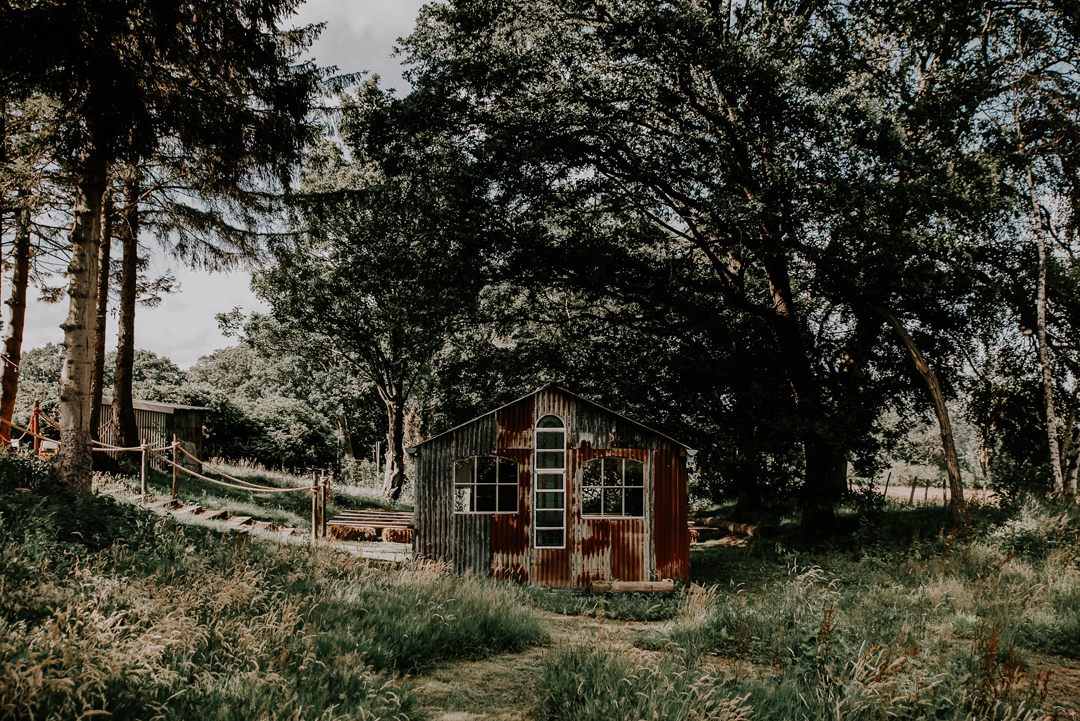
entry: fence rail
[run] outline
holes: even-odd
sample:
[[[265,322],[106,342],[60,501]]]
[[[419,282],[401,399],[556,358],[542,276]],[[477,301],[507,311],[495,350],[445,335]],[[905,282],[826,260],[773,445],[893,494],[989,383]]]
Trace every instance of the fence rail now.
[[[324,474],[312,473],[312,485],[289,488],[282,488],[259,485],[232,476],[206,463],[183,448],[175,434],[172,443],[155,448],[148,443],[133,447],[121,447],[93,439],[93,450],[111,453],[124,452],[137,452],[141,453],[140,474],[140,498],[144,501],[149,497],[148,488],[149,465],[152,457],[158,459],[165,468],[171,468],[173,473],[172,500],[178,503],[179,487],[179,472],[183,472],[206,482],[223,487],[260,493],[312,493],[312,544],[321,536],[326,537],[326,504],[328,496],[330,478]],[[36,419],[40,417],[59,431],[59,424],[49,418],[35,406],[30,425],[32,429],[24,428],[0,417],[0,423],[7,425],[11,430],[24,433],[19,442],[28,435],[34,439],[34,451],[41,456],[40,441],[46,441],[59,447],[61,441],[43,436],[36,432]],[[221,481],[192,470],[179,463],[179,452],[199,464],[200,470],[208,469],[233,483]],[[161,453],[172,450],[172,459]]]

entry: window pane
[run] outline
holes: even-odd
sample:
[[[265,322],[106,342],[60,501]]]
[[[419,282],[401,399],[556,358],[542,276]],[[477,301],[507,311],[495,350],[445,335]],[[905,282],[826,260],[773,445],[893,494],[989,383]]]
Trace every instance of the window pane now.
[[[644,517],[644,489],[639,487],[631,487],[626,489],[625,494],[625,502],[624,515],[630,517],[635,517],[639,518]]]
[[[515,461],[499,458],[497,462],[498,464],[498,482],[501,484],[517,484],[518,480],[518,465]]]
[[[539,474],[537,481],[537,488],[541,490],[563,490],[563,474]]]
[[[537,469],[563,469],[564,453],[561,451],[538,451],[536,454]]]
[[[455,501],[454,508],[455,512],[466,513],[471,511],[471,486],[456,486],[454,495]]]
[[[583,469],[582,483],[585,487],[601,485],[601,459],[596,459],[585,463]]]
[[[623,492],[621,488],[607,488],[603,489],[604,507],[603,511],[605,515],[622,515],[622,496]]]
[[[536,509],[563,509],[563,493],[559,491],[552,492],[538,492],[536,495]]]
[[[644,464],[635,460],[625,459],[625,486],[637,486],[639,487],[644,485]]]
[[[516,485],[499,484],[498,489],[498,512],[505,513],[512,513],[518,511],[518,489]]]
[[[495,484],[485,485],[478,484],[475,488],[475,510],[482,513],[493,512],[496,510],[496,488]]]
[[[582,515],[600,515],[602,508],[601,499],[602,501],[602,492],[600,488],[593,486],[583,486],[582,493]]]
[[[539,428],[563,428],[564,426],[562,421],[557,416],[551,415],[547,415],[540,419],[536,426]]]
[[[563,511],[559,510],[543,510],[536,513],[536,526],[539,528],[561,528],[563,525]]]
[[[470,459],[460,460],[455,463],[454,472],[455,484],[471,484],[473,480],[474,459]]]
[[[603,464],[603,485],[607,487],[620,486],[622,485],[621,463],[622,459],[616,458],[605,458]]]
[[[488,456],[486,457],[480,457],[476,458],[476,465],[477,469],[476,482],[479,483],[492,484],[496,482],[496,458]]]
[[[536,434],[536,449],[563,449],[564,445],[564,434],[562,431],[554,432],[542,432],[538,431]]]
[[[537,530],[536,535],[536,545],[539,547],[561,547],[563,544],[563,533],[562,529],[553,529],[551,530]]]

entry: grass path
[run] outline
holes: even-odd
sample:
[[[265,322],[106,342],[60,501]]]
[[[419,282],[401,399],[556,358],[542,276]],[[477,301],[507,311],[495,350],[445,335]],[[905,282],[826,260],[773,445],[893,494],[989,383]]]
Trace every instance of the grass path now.
[[[478,661],[443,663],[415,680],[414,690],[420,698],[422,711],[432,721],[469,721],[492,720],[522,721],[539,717],[540,698],[537,691],[544,657],[551,648],[580,642],[604,632],[609,637],[618,634],[624,636],[627,648],[631,648],[629,633],[623,628],[642,627],[646,624],[605,620],[602,625],[596,618],[563,615],[536,610],[546,631],[551,635],[552,641],[549,646],[533,647],[518,653],[502,654]]]

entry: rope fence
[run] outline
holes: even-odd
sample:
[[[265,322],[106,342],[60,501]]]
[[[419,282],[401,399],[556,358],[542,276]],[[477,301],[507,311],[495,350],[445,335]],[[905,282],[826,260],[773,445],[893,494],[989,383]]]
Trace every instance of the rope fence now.
[[[210,466],[184,448],[174,434],[173,443],[155,449],[148,444],[132,447],[117,446],[94,439],[92,451],[112,452],[137,452],[141,453],[140,474],[140,498],[145,501],[148,496],[149,459],[151,455],[173,469],[172,500],[178,502],[178,483],[180,471],[206,482],[231,489],[261,493],[292,493],[297,492],[312,493],[312,544],[321,535],[326,537],[326,502],[329,495],[329,476],[317,477],[316,471],[312,473],[312,486],[281,488],[260,485],[234,477],[217,468]],[[28,435],[38,441],[46,441],[59,445],[60,441],[21,427],[5,418],[0,418],[1,423],[16,431],[24,433],[19,442]],[[183,466],[178,461],[178,453],[182,453],[198,464],[200,469],[208,469],[233,483],[217,480]],[[40,417],[59,431],[60,425],[35,407],[30,426],[35,426],[33,418]],[[173,458],[165,457],[162,453],[172,449]],[[39,452],[36,442],[34,452]]]
[[[151,450],[151,454],[170,465],[184,472],[208,482],[221,486],[235,489],[266,493],[307,492],[312,491],[315,487],[280,488],[261,486],[237,479],[207,465],[203,464],[204,468],[209,468],[216,473],[244,485],[236,485],[217,480],[206,476],[185,467]],[[181,446],[180,450],[186,452]]]

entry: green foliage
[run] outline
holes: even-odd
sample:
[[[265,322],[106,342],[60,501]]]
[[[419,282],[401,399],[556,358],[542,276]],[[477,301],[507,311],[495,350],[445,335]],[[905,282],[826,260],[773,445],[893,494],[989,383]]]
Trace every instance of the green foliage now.
[[[1059,509],[1049,505],[1043,500],[1028,496],[1009,509],[1008,517],[990,527],[986,536],[986,543],[1003,554],[1013,554],[1030,559],[1046,558],[1051,553],[1076,546],[1080,540],[1078,536],[1078,524],[1080,520],[1080,513],[1074,508]]]
[[[65,355],[64,347],[60,344],[51,342],[39,348],[27,350],[23,353],[19,368],[19,376],[20,382],[25,381],[53,384],[58,384]]]
[[[154,352],[142,349],[135,349],[132,370],[132,383],[146,383],[156,385],[182,385],[186,379],[186,373],[167,357],[159,356]],[[113,386],[117,354],[115,350],[105,354],[104,365],[104,387],[108,394]]]
[[[41,459],[30,450],[24,449],[18,451],[12,450],[0,451],[0,490],[10,493],[19,488],[33,491],[52,479],[52,463]]]
[[[300,401],[278,397],[268,397],[257,402],[251,410],[250,417],[258,426],[260,430],[247,448],[248,457],[258,460],[268,466],[285,469],[302,469],[324,465],[326,461],[335,457],[335,446],[333,432],[326,420]]]

